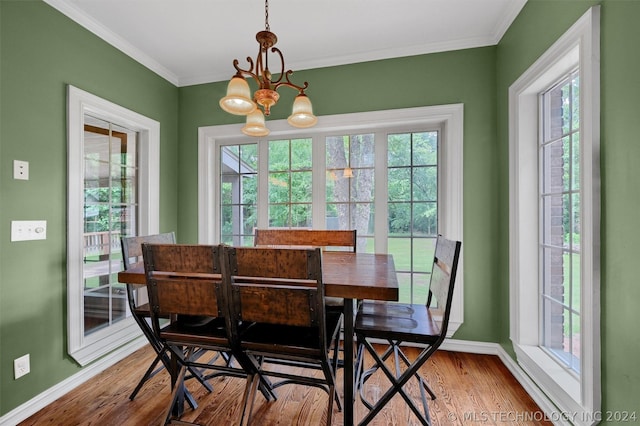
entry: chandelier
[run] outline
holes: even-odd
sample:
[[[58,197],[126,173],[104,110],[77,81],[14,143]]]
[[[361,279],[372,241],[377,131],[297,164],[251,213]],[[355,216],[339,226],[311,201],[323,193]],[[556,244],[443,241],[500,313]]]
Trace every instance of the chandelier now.
[[[279,96],[277,90],[281,87],[289,87],[298,91],[293,104],[292,113],[287,120],[290,125],[299,128],[311,127],[317,123],[317,117],[313,115],[311,102],[304,92],[308,85],[306,81],[301,87],[291,82],[289,77],[294,71],[285,69],[283,54],[275,45],[277,41],[276,35],[270,31],[268,20],[268,0],[265,0],[265,30],[257,33],[256,38],[259,44],[259,50],[255,62],[248,56],[249,69],[243,69],[239,67],[239,61],[235,58],[233,65],[237,72],[229,82],[226,96],[220,100],[220,105],[223,110],[234,115],[247,115],[246,123],[241,132],[250,136],[265,136],[270,133],[265,124],[265,117],[270,115],[271,108],[277,103]],[[273,81],[273,75],[269,68],[269,51],[279,57],[281,65],[279,77]],[[258,88],[251,98],[249,85],[245,77],[251,77],[256,81]]]

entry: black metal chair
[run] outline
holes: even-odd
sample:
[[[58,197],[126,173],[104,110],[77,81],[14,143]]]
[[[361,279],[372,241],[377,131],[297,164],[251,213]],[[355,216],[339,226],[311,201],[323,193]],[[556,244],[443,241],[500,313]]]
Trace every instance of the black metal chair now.
[[[273,388],[292,383],[318,387],[326,391],[328,395],[327,425],[331,425],[334,399],[341,406],[335,387],[336,359],[329,356],[330,348],[337,341],[342,317],[342,313],[325,311],[324,292],[320,249],[245,248],[223,247],[223,275],[231,297],[232,338],[247,356],[256,372],[248,376],[243,405],[242,423],[250,423],[256,389],[260,382],[274,377],[281,380],[269,384]],[[304,371],[308,368],[321,369],[323,377],[310,376],[308,372],[297,374],[279,369],[267,368],[272,363],[295,365]]]
[[[446,336],[451,309],[456,275],[462,242],[449,240],[438,235],[435,249],[429,291],[426,305],[416,304],[404,304],[389,302],[363,302],[356,317],[355,331],[359,345],[357,365],[357,383],[363,403],[370,410],[360,424],[368,424],[392,398],[396,393],[401,395],[422,424],[431,424],[425,389],[434,400],[435,395],[421,377],[418,372],[420,368],[439,348]],[[368,378],[380,368],[391,383],[390,387],[376,403],[371,403],[364,398],[364,387]],[[416,378],[419,382],[424,415],[403,388],[411,378]],[[424,348],[412,363],[402,351],[401,346],[405,343],[417,344]],[[379,341],[386,340],[389,345],[381,357],[371,343],[372,339]],[[374,368],[364,369],[364,349],[368,350],[375,362]],[[395,375],[385,363],[391,354],[395,355]],[[401,372],[400,359],[406,365],[406,369]],[[437,302],[437,307],[432,306],[433,296]]]
[[[169,365],[168,348],[160,342],[154,334],[149,321],[151,316],[146,285],[142,285],[127,283],[126,286],[129,309],[133,317],[156,354],[156,356],[129,397],[132,401],[146,382]],[[121,243],[124,269],[126,270],[143,261],[142,248],[142,243],[169,244],[176,244],[175,233],[170,232],[145,236],[121,237]],[[193,408],[198,407],[191,395],[187,395],[187,399]],[[209,391],[213,390],[208,383],[201,381]]]
[[[157,339],[150,325],[150,311],[147,287],[143,285],[126,283],[128,303],[132,316],[156,353],[156,356],[131,394],[129,398],[133,400],[146,382],[160,372],[169,367],[170,359],[168,355],[169,348]],[[169,232],[144,236],[121,237],[121,241],[124,269],[126,270],[139,263],[143,262],[142,243],[161,244],[176,244],[175,232]],[[199,372],[189,366],[190,374],[189,378],[196,378],[210,393],[213,389],[211,386]],[[193,409],[197,408],[197,404],[190,392],[185,391],[185,398]]]
[[[150,301],[151,320],[153,332],[157,339],[171,351],[172,364],[171,368],[173,389],[170,403],[165,419],[165,423],[169,422],[174,414],[179,417],[181,413],[185,374],[188,369],[203,369],[216,371],[204,377],[208,379],[219,375],[246,378],[245,368],[251,365],[244,361],[242,354],[236,356],[239,366],[235,367],[232,358],[233,349],[229,336],[230,322],[227,298],[223,286],[219,266],[219,246],[168,244],[152,244],[144,243],[142,247]],[[200,363],[197,351],[216,351],[219,358]],[[172,318],[167,324],[163,323],[163,318]]]
[[[357,249],[357,230],[324,230],[297,228],[256,228],[254,231],[254,246],[275,246],[279,245],[288,246],[310,246],[319,247],[325,250],[336,250],[349,251],[355,253]],[[344,299],[337,297],[325,297],[325,302],[327,310],[338,312],[344,311]],[[339,367],[343,367],[343,361],[341,358],[338,362]],[[341,350],[340,344],[334,349],[337,351]]]

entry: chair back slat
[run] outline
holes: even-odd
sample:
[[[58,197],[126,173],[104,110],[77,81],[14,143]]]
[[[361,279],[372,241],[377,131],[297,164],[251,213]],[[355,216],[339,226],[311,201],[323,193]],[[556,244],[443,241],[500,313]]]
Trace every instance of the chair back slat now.
[[[324,298],[324,290],[322,278],[322,252],[320,248],[225,247],[223,249],[223,275],[227,291],[231,296],[232,324],[234,336],[240,321],[308,327],[318,327],[319,347],[325,347],[327,341],[326,332],[320,325],[325,323]]]
[[[447,330],[452,303],[454,286],[461,247],[461,241],[448,240],[440,235],[437,240],[433,262],[427,306],[431,308],[432,298],[434,295],[438,304],[437,309],[442,311],[442,324],[440,332],[444,336]]]
[[[255,229],[254,236],[254,245],[258,246],[281,245],[303,246],[330,247],[334,248],[339,247],[347,248],[351,251],[356,252],[357,240],[356,230],[322,230],[267,228],[265,229]]]
[[[187,277],[183,278],[175,278],[153,275],[153,285],[155,285],[157,290],[157,313],[163,316],[170,315],[185,315],[219,317],[223,315],[219,307],[220,300],[217,293],[220,293],[221,277],[219,274],[211,274],[209,279]]]
[[[151,259],[153,263],[149,264],[145,258],[145,267],[149,266],[154,271],[162,271],[192,273],[219,274],[221,272],[218,246],[204,245],[172,244],[156,244],[144,243],[149,247],[147,253],[153,255]]]
[[[322,275],[321,271],[313,259],[314,249],[301,249],[266,247],[235,247],[228,252],[231,259],[231,265],[230,275],[237,275],[276,278],[305,279],[321,279]]]
[[[222,277],[220,273],[219,247],[205,245],[155,244],[143,243],[143,254],[149,292],[153,323],[154,327],[159,327],[158,318],[164,316],[186,315],[216,317],[228,317],[228,311],[222,286]]]
[[[134,264],[142,261],[142,243],[165,244],[172,244],[176,242],[174,232],[168,232],[170,233],[165,233],[142,236],[122,237],[121,242],[124,266],[125,269],[129,269]]]
[[[264,281],[252,278],[248,284],[241,279],[232,278],[233,301],[237,320],[244,321],[304,327],[319,327],[319,313],[317,307],[317,281],[309,280],[301,280],[297,282],[279,282],[275,280]]]

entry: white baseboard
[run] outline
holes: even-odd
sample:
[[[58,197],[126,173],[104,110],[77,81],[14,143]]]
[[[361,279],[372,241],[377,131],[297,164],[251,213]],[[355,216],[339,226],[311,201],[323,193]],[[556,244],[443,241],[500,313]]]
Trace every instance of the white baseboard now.
[[[468,341],[452,339],[446,339],[439,349],[443,350],[493,355],[497,355],[506,367],[539,407],[544,414],[547,420],[551,421],[556,425],[572,425],[556,415],[559,410],[553,403],[538,387],[511,356],[507,353],[501,345],[496,343]]]
[[[21,405],[17,407],[0,418],[0,426],[14,426],[31,416],[56,400],[115,364],[147,344],[147,340],[141,336],[82,369],[82,370],[48,389]]]
[[[54,401],[95,376],[145,345],[147,340],[139,338],[90,365],[79,372],[38,395],[0,418],[0,426],[14,426],[48,405]],[[452,339],[447,339],[440,348],[442,350],[491,355],[496,355],[509,370],[541,409],[545,413],[551,418],[557,409],[544,393],[539,389],[520,367],[498,343],[468,341]],[[561,425],[569,423],[555,423]]]

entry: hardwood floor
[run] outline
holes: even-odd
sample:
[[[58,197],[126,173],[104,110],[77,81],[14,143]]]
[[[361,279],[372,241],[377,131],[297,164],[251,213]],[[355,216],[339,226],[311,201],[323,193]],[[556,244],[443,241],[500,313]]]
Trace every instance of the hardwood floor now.
[[[537,406],[496,356],[439,351],[422,367],[422,373],[437,396],[436,400],[428,402],[434,425],[499,424],[515,425],[552,424],[541,420],[544,416]],[[127,398],[153,357],[151,348],[143,348],[27,419],[19,426],[36,425],[118,425],[160,425],[169,400],[169,375],[163,371],[147,383],[133,402]],[[278,387],[278,401],[267,403],[259,394],[254,409],[253,425],[318,425],[326,421],[326,393],[318,389],[296,385]],[[212,426],[236,424],[245,382],[243,378],[213,378],[214,393],[209,393],[193,379],[187,385],[200,405],[195,411],[186,406],[182,420]],[[401,398],[397,395],[374,421],[373,425],[417,425],[418,421]],[[383,393],[388,383],[381,374],[372,377],[367,384],[368,395],[375,398]],[[358,399],[356,406],[356,418],[361,418],[366,409]],[[339,425],[344,422],[334,403],[334,424]],[[418,396],[418,385],[413,383],[409,392],[413,395]],[[340,393],[342,388],[342,369],[338,378]],[[412,348],[406,352],[411,358],[417,354]]]

